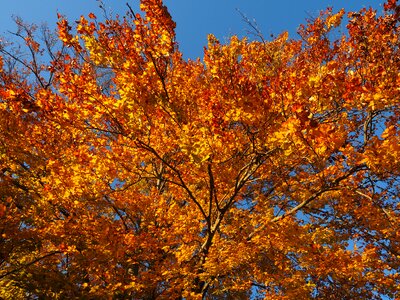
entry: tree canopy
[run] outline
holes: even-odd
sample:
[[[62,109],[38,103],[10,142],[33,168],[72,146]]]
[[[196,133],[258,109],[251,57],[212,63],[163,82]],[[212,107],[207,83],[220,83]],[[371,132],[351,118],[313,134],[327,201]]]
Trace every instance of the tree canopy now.
[[[18,31],[13,36],[24,44],[1,44],[0,54],[0,298],[5,299],[323,299],[379,299],[383,295],[392,298],[400,296],[400,127],[400,100],[399,6],[395,0],[386,1],[382,13],[369,8],[349,13],[328,9],[299,28],[299,38],[291,40],[286,32],[270,40],[232,37],[224,44],[211,34],[201,60],[184,60],[175,39],[175,24],[161,0],[142,0],[139,14],[128,5],[126,15],[101,21],[92,13],[72,25],[63,16],[59,16],[57,36],[17,19]]]

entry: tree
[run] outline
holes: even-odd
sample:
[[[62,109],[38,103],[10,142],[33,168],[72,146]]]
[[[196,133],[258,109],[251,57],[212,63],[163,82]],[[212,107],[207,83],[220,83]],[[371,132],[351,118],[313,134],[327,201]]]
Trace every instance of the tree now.
[[[270,41],[252,41],[233,36],[227,44],[222,44],[211,34],[202,60],[184,60],[175,40],[175,25],[161,0],[141,0],[141,15],[129,7],[125,17],[98,21],[94,14],[81,18],[74,29],[65,18],[59,15],[58,42],[47,30],[39,40],[37,28],[16,20],[20,30],[14,35],[23,39],[25,49],[1,45],[0,118],[0,232],[0,297],[6,299],[110,299],[246,299],[253,297],[272,299],[380,299],[380,295],[399,296],[400,277],[399,192],[400,149],[399,108],[399,19],[400,9],[396,1],[388,0],[381,15],[371,8],[348,14],[347,33],[335,39],[345,11],[334,13],[329,9],[300,28],[298,40],[289,39],[287,32]]]

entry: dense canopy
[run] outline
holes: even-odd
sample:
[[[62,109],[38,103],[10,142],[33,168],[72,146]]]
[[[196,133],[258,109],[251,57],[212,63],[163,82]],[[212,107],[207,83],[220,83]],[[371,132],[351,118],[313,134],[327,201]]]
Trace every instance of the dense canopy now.
[[[59,15],[57,36],[17,20],[19,30],[13,38],[23,42],[24,46],[1,44],[0,52],[0,298],[6,299],[269,299],[379,299],[383,295],[392,298],[400,296],[400,127],[400,100],[399,6],[395,0],[389,0],[381,13],[369,8],[349,13],[328,9],[299,29],[299,39],[289,39],[286,32],[271,40],[251,40],[234,36],[225,45],[210,34],[202,60],[184,60],[175,40],[175,24],[161,0],[141,0],[141,13],[134,12],[128,4],[126,16],[99,21],[93,13],[73,25]]]

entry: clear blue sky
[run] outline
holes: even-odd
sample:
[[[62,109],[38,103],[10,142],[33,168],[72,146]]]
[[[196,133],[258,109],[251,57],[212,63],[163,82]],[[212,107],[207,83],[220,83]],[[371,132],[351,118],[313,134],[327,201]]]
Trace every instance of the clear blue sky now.
[[[343,7],[347,11],[358,10],[363,7],[374,7],[381,11],[383,0],[364,0],[360,1],[352,0],[292,0],[280,1],[258,0],[164,0],[177,26],[177,40],[185,57],[194,58],[202,55],[208,32],[214,34],[223,41],[228,37],[235,34],[241,36],[245,35],[248,28],[237,11],[237,8],[250,19],[255,19],[266,38],[271,34],[277,35],[283,31],[289,31],[291,36],[295,37],[296,29],[309,16],[317,16],[319,12],[329,6],[333,6],[335,12]],[[25,21],[38,23],[45,22],[51,27],[55,28],[56,16],[57,12],[66,15],[71,21],[77,19],[81,15],[87,15],[90,11],[100,15],[97,0],[0,0],[0,35],[9,30],[16,29],[10,16],[15,15],[22,17]],[[123,14],[126,10],[125,1],[115,0],[104,0],[105,6],[112,9],[116,13]],[[139,0],[130,0],[131,6],[137,9]]]

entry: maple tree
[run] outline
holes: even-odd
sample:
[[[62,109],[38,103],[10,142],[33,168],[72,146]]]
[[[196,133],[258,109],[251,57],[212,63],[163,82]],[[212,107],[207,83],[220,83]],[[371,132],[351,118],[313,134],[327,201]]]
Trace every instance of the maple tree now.
[[[142,14],[135,13],[129,6],[126,16],[100,22],[94,14],[81,18],[74,29],[63,16],[59,17],[57,39],[45,30],[43,39],[37,38],[37,28],[17,20],[19,31],[15,34],[25,42],[26,53],[2,44],[0,66],[0,298],[9,299],[95,299],[245,299],[249,298],[282,299],[380,299],[381,295],[394,298],[400,294],[400,219],[399,184],[400,161],[399,96],[400,92],[399,5],[393,0],[386,2],[381,15],[371,8],[348,14],[347,32],[335,39],[346,12],[333,13],[330,8],[300,28],[298,40],[289,39],[287,32],[270,41],[253,41],[233,36],[226,45],[210,34],[203,60],[184,60],[175,40],[175,24],[161,0],[141,0]]]

